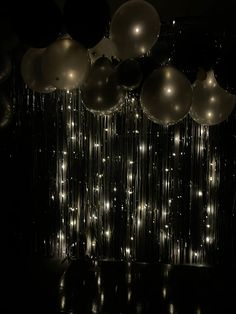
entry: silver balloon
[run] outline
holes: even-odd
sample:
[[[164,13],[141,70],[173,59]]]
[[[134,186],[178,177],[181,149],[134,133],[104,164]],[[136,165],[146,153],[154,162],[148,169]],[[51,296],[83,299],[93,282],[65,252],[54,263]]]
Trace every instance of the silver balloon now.
[[[10,102],[10,101],[5,95],[1,93],[0,96],[0,128],[3,128],[7,126],[11,119],[12,113]]]
[[[90,58],[93,64],[98,58],[105,57],[111,60],[113,59],[111,58],[116,58],[118,54],[117,51],[116,47],[112,40],[108,38],[103,38],[96,46],[88,50],[89,52]]]
[[[119,84],[124,87],[124,89],[131,91],[138,87],[141,83],[143,78],[143,74],[142,73],[141,68],[137,60],[133,59],[127,59],[122,62],[118,65],[116,69],[116,73],[118,81]]]
[[[24,55],[21,62],[21,71],[22,77],[27,86],[34,91],[41,93],[49,93],[55,91],[56,89],[55,87],[51,85],[47,79],[43,77],[42,72],[41,65],[43,53],[45,52],[45,49],[42,49],[30,48]]]
[[[154,71],[144,83],[141,93],[141,103],[143,110],[151,120],[157,123],[167,125],[176,123],[184,118],[188,113],[191,105],[192,99],[192,88],[190,83],[184,75],[173,67],[167,66],[166,67],[160,68]]]
[[[59,89],[68,90],[72,89],[77,88],[82,84],[85,79],[87,75],[89,70],[90,64],[89,56],[87,51],[82,45],[68,37],[64,37],[57,40],[48,47],[45,52],[42,59],[42,70],[44,77],[48,79],[52,85]]]
[[[192,105],[190,111],[190,116],[198,123],[204,125],[215,125],[220,123],[224,121],[230,115],[234,108],[236,100],[236,96],[229,93],[220,87],[217,82],[214,75],[213,71],[209,71],[204,81],[198,80],[193,84],[193,100]]]
[[[97,113],[108,114],[116,110],[123,104],[124,100],[124,91],[117,82],[117,77],[111,63],[108,59],[103,57],[97,60],[92,67],[88,77],[81,89],[82,91],[82,98],[85,105],[90,111]]]
[[[117,48],[118,52],[118,57],[121,59],[126,59],[136,57],[144,54],[148,52],[153,46],[157,40],[160,32],[160,27],[161,25],[159,16],[157,12],[153,6],[149,3],[145,1],[139,0],[131,0],[123,4],[115,13],[113,17],[111,22],[110,33],[110,37],[115,44]]]

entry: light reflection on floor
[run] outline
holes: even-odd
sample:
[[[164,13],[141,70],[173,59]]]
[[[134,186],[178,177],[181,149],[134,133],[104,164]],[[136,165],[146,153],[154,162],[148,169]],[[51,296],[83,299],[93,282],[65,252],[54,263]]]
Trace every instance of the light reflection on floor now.
[[[61,278],[59,286],[59,298],[60,313],[73,314],[85,314],[89,313],[114,314],[187,314],[236,313],[236,308],[233,301],[234,289],[224,285],[227,281],[224,274],[219,273],[216,269],[204,267],[160,265],[156,264],[136,263],[129,264],[120,262],[114,262],[104,261],[99,263],[93,263],[78,261],[73,261],[67,270]]]

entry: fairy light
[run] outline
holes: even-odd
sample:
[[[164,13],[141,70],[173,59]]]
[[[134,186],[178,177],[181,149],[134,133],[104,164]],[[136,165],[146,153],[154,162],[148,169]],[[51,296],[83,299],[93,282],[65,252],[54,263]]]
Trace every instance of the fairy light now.
[[[169,306],[169,312],[170,314],[174,314],[175,313],[174,306],[175,305],[171,304]]]
[[[111,233],[108,229],[105,233],[105,235],[109,238]]]
[[[65,309],[66,299],[64,295],[61,297],[61,310],[64,310]]]
[[[163,287],[162,292],[163,298],[165,299],[167,294],[167,290],[166,287]]]
[[[104,302],[104,293],[102,291],[101,296],[101,304],[105,303]]]
[[[146,148],[145,144],[142,144],[139,146],[140,152],[144,153]]]

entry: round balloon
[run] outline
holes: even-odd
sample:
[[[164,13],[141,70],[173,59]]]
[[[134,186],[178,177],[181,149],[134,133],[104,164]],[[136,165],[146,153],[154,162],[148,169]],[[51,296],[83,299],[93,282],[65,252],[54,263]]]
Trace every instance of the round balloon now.
[[[134,59],[127,59],[129,60],[124,60],[117,68],[117,73],[118,83],[126,89],[128,90],[132,90],[138,87],[140,84],[142,80],[142,73],[141,68],[138,62]]]
[[[110,33],[110,37],[116,45],[118,52],[118,57],[121,59],[126,59],[136,57],[142,55],[146,53],[150,50],[157,40],[160,32],[160,19],[158,14],[154,7],[149,3],[145,1],[139,0],[130,0],[123,4],[115,13],[113,17],[111,22]]]
[[[98,113],[108,114],[118,109],[124,100],[124,93],[122,88],[118,85],[116,75],[111,63],[108,59],[103,57],[97,60],[92,67],[89,75],[87,79],[81,89],[82,91],[82,98],[85,105],[89,110],[93,112]]]
[[[72,89],[77,88],[82,84],[85,79],[87,75],[89,70],[90,64],[89,56],[87,51],[82,45],[75,41],[67,37],[59,39],[49,46],[44,53],[42,59],[42,71],[45,78],[54,86],[59,89],[68,90]]]
[[[11,71],[11,62],[10,58],[6,55],[4,55],[0,54],[0,83],[4,82],[10,75]]]
[[[188,113],[191,105],[192,99],[192,88],[190,83],[184,75],[176,69],[172,67],[167,66],[167,67],[160,68],[154,71],[144,83],[141,93],[141,103],[143,110],[151,120],[157,123],[167,125],[176,123],[184,118]]]
[[[98,44],[105,34],[109,26],[110,16],[110,12],[109,7],[105,0],[67,0],[64,7],[64,16],[65,24],[67,32],[71,35],[71,37],[79,42],[87,48],[91,48]]]
[[[206,80],[202,81],[198,80],[194,83],[193,88],[193,100],[192,105],[190,111],[190,115],[197,123],[205,125],[213,125],[218,124],[224,121],[230,114],[233,110],[236,100],[236,96],[233,95],[222,89],[218,84],[214,76],[213,71],[208,72]]]
[[[45,49],[34,48],[30,48],[24,55],[21,62],[21,74],[24,81],[27,85],[28,87],[34,91],[41,93],[48,93],[52,92],[56,90],[56,88],[50,84],[48,80],[43,77],[42,72],[41,65],[42,61],[42,57],[45,51]]]
[[[3,128],[7,126],[11,119],[12,112],[11,109],[10,100],[2,93],[0,93],[0,128]]]
[[[111,60],[115,59],[117,56],[117,50],[113,42],[108,38],[103,38],[96,46],[90,49],[89,50],[90,60],[91,58],[92,63],[93,63],[98,59],[102,57],[105,57]]]

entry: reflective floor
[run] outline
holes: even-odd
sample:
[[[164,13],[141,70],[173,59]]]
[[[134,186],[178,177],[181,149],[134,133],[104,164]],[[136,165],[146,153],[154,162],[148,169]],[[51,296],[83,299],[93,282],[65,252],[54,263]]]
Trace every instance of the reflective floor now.
[[[234,275],[232,270],[228,269],[224,270],[215,268],[187,266],[176,266],[140,263],[128,263],[104,261],[99,263],[80,261],[73,261],[60,279],[59,288],[58,313],[77,314],[97,313],[106,314],[166,314],[183,314],[205,314],[217,313],[224,314],[232,314],[236,313],[235,299],[236,295]]]

